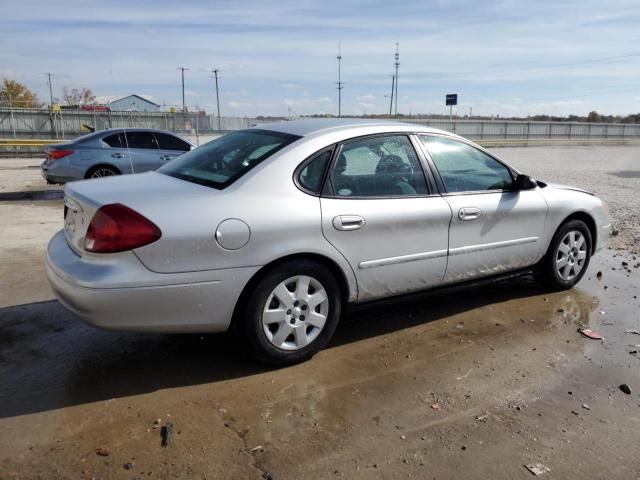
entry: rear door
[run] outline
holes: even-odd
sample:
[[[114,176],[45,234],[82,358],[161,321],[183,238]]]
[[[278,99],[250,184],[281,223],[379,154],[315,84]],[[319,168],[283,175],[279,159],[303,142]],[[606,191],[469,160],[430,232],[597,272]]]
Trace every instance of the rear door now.
[[[155,170],[165,163],[160,158],[160,151],[154,134],[150,131],[124,131],[125,138],[131,163],[133,169],[133,173],[139,173],[150,170]]]
[[[441,283],[446,270],[449,226],[452,210],[443,198],[429,189],[425,174],[409,136],[401,134],[363,137],[346,142],[338,147],[321,200],[323,234],[342,254],[349,262],[358,280],[358,301],[378,298],[418,290]]]
[[[159,159],[163,164],[184,153],[191,149],[191,145],[185,141],[171,134],[158,132],[153,132],[157,141],[159,149]]]
[[[541,239],[546,219],[547,205],[538,188],[524,191],[512,190],[514,179],[511,170],[496,159],[467,143],[443,135],[419,135],[442,182],[444,197],[451,207],[453,213],[449,236],[449,258],[445,281],[452,282],[497,273],[531,265],[536,262],[541,253]]]
[[[126,141],[124,135],[121,131],[120,133],[114,133],[103,138],[102,140],[109,148],[103,150],[102,152],[103,158],[97,158],[93,159],[93,164],[102,163],[110,164],[116,166],[122,174],[129,173],[133,173],[129,156],[129,151],[126,147]]]

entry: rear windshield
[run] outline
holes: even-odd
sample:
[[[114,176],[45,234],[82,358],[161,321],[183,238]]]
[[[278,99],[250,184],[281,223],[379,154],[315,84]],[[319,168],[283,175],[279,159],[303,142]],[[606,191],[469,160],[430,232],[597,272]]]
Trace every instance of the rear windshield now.
[[[264,160],[300,137],[283,133],[263,130],[244,130],[228,134],[182,155],[160,168],[158,172],[188,181],[216,188],[223,188],[229,185]]]

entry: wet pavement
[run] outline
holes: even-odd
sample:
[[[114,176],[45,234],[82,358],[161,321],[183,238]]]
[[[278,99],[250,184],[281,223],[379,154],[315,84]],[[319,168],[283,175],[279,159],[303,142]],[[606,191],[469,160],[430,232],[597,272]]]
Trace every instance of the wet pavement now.
[[[246,355],[241,342],[228,335],[150,335],[103,332],[82,324],[55,302],[40,302],[1,309],[2,335],[0,342],[0,478],[260,478],[267,473],[275,479],[331,478],[529,478],[525,464],[541,463],[550,468],[549,478],[634,478],[640,468],[637,447],[640,424],[640,357],[640,335],[624,332],[640,329],[637,260],[630,254],[605,251],[595,257],[588,275],[575,290],[549,294],[540,291],[528,277],[447,293],[422,294],[350,309],[329,347],[305,364],[283,369],[262,368]],[[171,443],[163,449],[158,421],[175,425]],[[589,340],[576,332],[581,325],[597,329],[606,337],[604,341]],[[630,396],[617,387],[624,382],[632,387]]]

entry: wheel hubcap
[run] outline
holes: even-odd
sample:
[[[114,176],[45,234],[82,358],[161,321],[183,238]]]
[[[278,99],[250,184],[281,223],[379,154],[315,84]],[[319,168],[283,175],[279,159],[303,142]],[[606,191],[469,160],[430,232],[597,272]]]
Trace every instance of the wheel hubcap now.
[[[323,329],[326,322],[329,309],[329,300],[325,289],[321,283],[312,277],[301,275],[289,278],[275,287],[267,299],[262,316],[263,330],[268,340],[279,349],[291,351],[301,349],[316,339]]]
[[[580,231],[570,231],[563,238],[558,247],[556,254],[556,270],[559,276],[564,280],[571,280],[577,277],[584,267],[585,262],[587,258],[587,243],[585,238]]]

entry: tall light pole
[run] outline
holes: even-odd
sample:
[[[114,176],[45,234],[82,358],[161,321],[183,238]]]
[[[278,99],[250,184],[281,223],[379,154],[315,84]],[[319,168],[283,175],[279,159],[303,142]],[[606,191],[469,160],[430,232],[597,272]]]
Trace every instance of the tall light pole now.
[[[394,100],[395,77],[395,75],[392,75],[392,82],[390,99],[389,116],[390,117],[392,116],[392,112]]]
[[[343,82],[341,82],[341,61],[342,57],[341,54],[340,41],[338,44],[338,56],[336,57],[338,61],[338,80],[337,84],[338,96],[338,117],[341,117],[341,91],[343,88]]]
[[[395,117],[397,117],[398,111],[397,102],[398,104],[398,68],[400,64],[399,63],[399,44],[400,43],[396,42],[396,46],[395,61],[394,65],[395,67]]]
[[[217,113],[218,119],[218,130],[221,130],[221,125],[220,108],[219,99],[218,78],[218,74],[219,70],[215,69],[212,72],[214,75],[215,80],[216,96]]]
[[[181,77],[182,97],[182,112],[186,112],[185,98],[184,79],[184,74],[185,70],[189,70],[189,68],[181,67],[176,68],[181,71]]]

